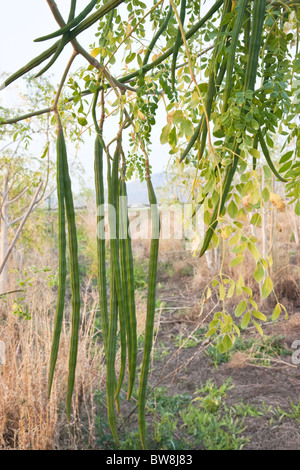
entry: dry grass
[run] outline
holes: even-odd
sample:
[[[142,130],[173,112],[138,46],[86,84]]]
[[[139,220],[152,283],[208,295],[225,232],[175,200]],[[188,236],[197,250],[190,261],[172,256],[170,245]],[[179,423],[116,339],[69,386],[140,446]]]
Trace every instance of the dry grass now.
[[[47,400],[46,396],[47,388],[48,359],[50,354],[56,295],[47,289],[42,290],[32,289],[28,298],[28,303],[32,316],[31,320],[20,319],[10,313],[10,305],[1,305],[2,313],[6,313],[6,320],[0,324],[0,338],[6,344],[6,360],[4,365],[0,365],[0,449],[65,449],[94,448],[94,413],[93,392],[98,389],[103,378],[101,365],[103,357],[102,347],[94,341],[95,335],[93,327],[95,315],[95,305],[88,314],[85,301],[82,309],[87,312],[80,333],[76,381],[73,402],[73,412],[70,423],[67,422],[64,407],[68,365],[69,343],[69,321],[63,324],[59,354],[51,398]]]

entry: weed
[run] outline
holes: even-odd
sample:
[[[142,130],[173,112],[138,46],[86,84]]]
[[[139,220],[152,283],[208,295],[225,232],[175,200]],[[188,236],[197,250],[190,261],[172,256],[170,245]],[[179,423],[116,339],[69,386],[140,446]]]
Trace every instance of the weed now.
[[[209,380],[204,386],[197,390],[194,399],[189,394],[180,394],[172,396],[167,395],[167,388],[159,387],[149,393],[148,400],[147,412],[150,417],[147,430],[149,434],[148,439],[152,450],[214,449],[219,450],[241,450],[248,441],[243,435],[245,428],[243,423],[245,416],[260,416],[251,405],[245,405],[241,404],[228,408],[225,401],[227,394],[232,388],[230,379],[219,387]],[[114,448],[107,423],[102,419],[96,419],[96,429],[98,433],[98,443],[101,448]],[[140,443],[137,429],[133,429],[128,433],[120,435],[120,449],[125,450],[140,449]],[[98,392],[97,399],[103,407],[104,394]]]
[[[143,263],[138,260],[135,260],[134,269],[134,279],[135,289],[142,290],[146,288],[147,284],[147,274],[144,267]]]

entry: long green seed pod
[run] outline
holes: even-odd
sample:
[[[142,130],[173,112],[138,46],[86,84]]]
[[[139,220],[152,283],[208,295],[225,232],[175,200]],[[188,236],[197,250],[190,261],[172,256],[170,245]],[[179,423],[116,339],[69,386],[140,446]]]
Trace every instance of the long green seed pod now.
[[[179,26],[178,26],[174,47],[172,61],[171,70],[171,74],[172,88],[174,89],[175,80],[176,64],[177,58],[182,41],[181,30]],[[185,19],[186,9],[186,0],[181,0],[180,15],[179,13],[180,20],[182,27],[183,27]]]
[[[4,81],[0,87],[0,91],[6,87],[13,82],[30,71],[31,70],[36,67],[42,63],[54,54],[59,44],[59,41],[58,41],[45,51],[33,59],[23,67],[10,76]]]
[[[36,78],[37,78],[46,72],[55,62],[60,55],[63,50],[65,46],[68,42],[69,36],[68,34],[64,34],[59,43],[55,53],[51,59],[48,63],[35,77]],[[68,20],[68,22],[72,21],[74,18],[76,8],[76,4],[77,0],[72,0],[71,3],[69,15]]]
[[[205,146],[207,134],[207,126],[206,117],[204,113],[203,113],[200,121],[188,143],[180,158],[180,162],[182,162],[191,150],[198,138],[202,134],[202,138],[200,150],[198,159],[200,160],[203,154]],[[226,63],[223,63],[220,69],[217,79],[215,80],[214,74],[211,74],[208,85],[207,97],[205,101],[205,106],[207,118],[208,120],[210,117],[213,100],[217,93],[222,82],[226,68]]]
[[[209,224],[200,253],[200,257],[207,251],[210,241],[213,235],[214,231],[217,226],[218,222],[218,215],[221,214],[225,204],[227,196],[228,195],[233,178],[236,171],[239,158],[240,151],[236,145],[234,148],[235,156],[234,154],[233,164],[226,169],[226,173],[222,187],[222,191],[221,202],[219,197],[217,204],[216,204]]]
[[[255,86],[260,48],[262,40],[262,33],[265,16],[266,0],[255,0],[253,7],[253,15],[251,35],[250,39],[249,48],[249,57],[246,70],[244,86],[244,90],[254,90]]]
[[[92,10],[98,1],[99,0],[92,0],[81,13],[71,20],[69,19],[68,23],[62,28],[48,35],[43,36],[38,38],[34,40],[34,42],[38,42],[43,41],[54,38],[58,36],[60,36],[68,32],[73,28],[77,26],[80,22],[84,20],[86,17]],[[75,8],[74,6],[74,10],[75,12]],[[75,4],[76,6],[76,1]]]
[[[62,325],[64,306],[66,282],[66,236],[65,223],[64,184],[63,161],[62,154],[64,151],[64,143],[62,139],[62,132],[59,131],[57,141],[57,187],[58,209],[58,227],[59,249],[59,272],[58,295],[54,329],[48,376],[48,398],[50,397],[54,373],[56,363],[58,354],[59,344]]]
[[[71,0],[70,13],[69,11],[68,23],[73,20],[75,16],[76,6],[77,0]]]
[[[115,409],[114,405],[115,399],[116,380],[115,367],[116,348],[117,330],[117,322],[118,310],[116,290],[115,285],[114,262],[113,258],[115,251],[115,245],[113,237],[115,228],[114,197],[112,185],[110,162],[109,156],[107,156],[107,171],[108,193],[108,215],[110,232],[110,310],[108,331],[107,352],[106,356],[107,368],[106,388],[107,396],[107,404],[108,420],[112,434],[117,444],[119,444],[118,432],[117,431]]]
[[[87,29],[108,13],[116,8],[121,4],[125,2],[125,0],[109,0],[95,12],[85,19],[74,29],[71,32],[72,39],[82,32]]]
[[[98,233],[98,227],[104,222],[104,213],[99,214],[99,210],[104,209],[105,198],[104,197],[103,160],[103,151],[105,147],[102,136],[102,132],[98,126],[96,114],[96,108],[99,92],[96,90],[94,97],[92,108],[92,115],[97,135],[95,142],[94,155],[94,163],[95,185],[96,199],[97,221],[97,248],[98,270],[97,274],[98,280],[99,299],[102,331],[105,352],[107,356],[108,326],[108,310],[107,301],[106,278],[106,271],[105,240],[105,233]]]
[[[135,379],[137,356],[137,332],[136,328],[137,324],[136,319],[134,286],[134,275],[131,239],[129,231],[129,222],[127,200],[127,194],[125,178],[122,178],[121,183],[121,188],[120,193],[121,197],[120,206],[120,218],[122,225],[124,228],[124,239],[120,238],[120,254],[122,270],[122,276],[124,299],[126,306],[126,321],[128,344],[128,359],[129,381],[127,397],[128,401],[130,398],[133,390]]]
[[[64,48],[68,42],[68,35],[66,35],[60,40],[57,48],[55,52],[55,53],[51,59],[47,64],[41,71],[36,74],[34,78],[37,78],[44,74],[55,62],[57,60]]]
[[[173,12],[173,8],[170,4],[169,9],[167,15],[164,22],[163,22],[155,35],[150,43],[148,47],[143,61],[143,65],[147,64],[151,53],[156,43],[167,27]]]
[[[202,135],[201,143],[198,155],[198,162],[202,158],[206,143],[207,133],[208,129],[207,122],[210,118],[211,111],[213,100],[217,93],[224,77],[226,66],[226,61],[221,66],[218,73],[219,64],[216,60],[218,54],[220,42],[223,38],[223,35],[226,27],[222,23],[224,16],[231,10],[231,0],[225,0],[220,25],[216,42],[213,52],[210,69],[208,84],[208,88],[205,101],[205,110],[206,114],[203,112],[201,119],[180,158],[180,162],[182,162],[188,154],[196,142],[200,137]]]
[[[282,182],[287,182],[287,180],[280,175],[277,171],[273,163],[267,146],[264,139],[261,129],[259,129],[257,135],[263,152],[269,167],[277,179],[281,181]]]
[[[66,404],[66,409],[68,420],[70,417],[72,397],[74,387],[78,345],[78,336],[80,317],[80,294],[79,277],[78,256],[77,235],[75,219],[75,214],[71,183],[68,166],[67,155],[63,132],[62,128],[60,128],[60,134],[63,164],[64,178],[65,197],[66,213],[68,225],[69,250],[70,254],[70,275],[71,279],[72,305],[71,334],[69,361],[69,367]]]
[[[230,43],[228,56],[227,58],[226,79],[224,88],[223,101],[222,114],[226,112],[228,100],[231,91],[232,85],[232,76],[234,65],[235,53],[238,41],[239,36],[242,29],[243,21],[247,7],[248,1],[250,0],[241,0],[238,4],[238,11],[233,29],[232,35]]]
[[[261,43],[262,31],[263,27],[266,3],[266,0],[256,0],[254,4],[253,13],[253,18],[251,35],[249,47],[249,61],[248,61],[245,75],[244,90],[254,90],[257,71],[259,54]],[[218,200],[211,218],[208,229],[205,236],[202,248],[200,252],[200,257],[204,254],[208,247],[218,222],[218,215],[223,210],[226,200],[239,160],[240,149],[235,144],[234,149],[234,155],[233,164],[227,168],[223,186],[221,199]]]
[[[145,418],[146,396],[146,392],[151,354],[153,339],[155,312],[156,288],[157,270],[159,239],[159,232],[160,228],[159,215],[155,193],[150,179],[147,179],[148,195],[151,206],[152,231],[149,262],[148,283],[147,312],[145,331],[144,351],[140,379],[138,399],[139,423],[139,430],[141,442],[144,449],[146,448],[146,422]]]
[[[111,240],[112,244],[112,252],[113,272],[114,272],[117,297],[119,312],[120,333],[121,353],[121,360],[119,376],[117,387],[115,393],[115,399],[117,399],[124,379],[126,366],[126,317],[124,297],[123,286],[121,280],[121,275],[119,253],[119,245],[120,243],[119,234],[119,163],[120,155],[119,142],[118,143],[114,155],[112,167],[112,179],[113,203],[115,208],[116,216],[116,238]]]
[[[107,292],[106,287],[105,241],[105,233],[98,233],[98,227],[103,224],[104,212],[99,215],[99,211],[104,207],[104,193],[103,170],[103,148],[97,135],[95,142],[95,154],[94,165],[95,181],[96,199],[97,221],[97,247],[98,269],[97,273],[98,281],[99,298],[102,332],[105,352],[107,352],[108,322]]]

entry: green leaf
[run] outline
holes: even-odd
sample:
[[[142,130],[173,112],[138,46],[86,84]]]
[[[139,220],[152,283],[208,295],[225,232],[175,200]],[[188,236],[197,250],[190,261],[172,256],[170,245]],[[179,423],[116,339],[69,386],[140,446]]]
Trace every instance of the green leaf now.
[[[291,158],[294,152],[295,151],[290,151],[286,153],[281,157],[281,158],[279,162],[279,164],[285,163],[287,161]]]
[[[295,207],[295,211],[296,215],[300,215],[300,200],[298,200]]]
[[[169,135],[171,131],[172,126],[171,123],[168,123],[167,125],[163,127],[160,138],[160,143],[163,145],[167,143],[168,143],[169,139]]]
[[[272,315],[272,320],[275,321],[279,316],[281,312],[281,308],[279,304],[277,304],[274,309]]]
[[[261,312],[257,310],[253,310],[252,313],[253,316],[258,319],[262,321],[266,321],[267,319],[265,315]]]
[[[262,197],[265,203],[266,202],[269,200],[270,196],[270,190],[269,192],[268,188],[265,187],[262,192]]]
[[[82,126],[86,126],[88,123],[86,119],[87,118],[81,117],[77,119],[79,124]]]
[[[236,317],[240,317],[244,312],[246,308],[247,304],[246,300],[242,300],[238,305],[235,310],[235,315]]]
[[[172,120],[173,123],[176,124],[180,124],[183,119],[184,119],[184,115],[182,111],[180,110],[176,110],[173,115]]]
[[[228,212],[229,216],[233,219],[235,219],[236,215],[237,215],[238,209],[234,201],[232,199],[230,203],[228,206]]]
[[[272,291],[273,289],[273,283],[270,277],[268,276],[267,276],[264,282],[262,289],[262,298],[264,299],[268,297]]]
[[[252,306],[256,311],[258,307],[256,302],[252,299],[249,299],[248,301]]]
[[[259,213],[255,213],[252,217],[250,221],[250,224],[254,225],[258,227],[262,224],[261,223],[262,219],[260,214]]]
[[[47,154],[49,148],[49,144],[48,143],[41,157],[41,159],[45,158]]]
[[[284,173],[289,170],[292,165],[293,162],[291,161],[286,162],[282,167],[279,168],[281,169],[277,170],[280,172],[278,173]]]
[[[133,52],[129,54],[125,59],[126,64],[128,64],[133,61],[136,55],[136,54],[137,53]]]
[[[244,316],[241,323],[241,327],[242,329],[246,329],[251,319],[251,315],[250,312],[247,312]]]
[[[256,321],[252,319],[252,321],[256,328],[260,334],[262,337],[263,335],[263,331],[261,327]]]
[[[235,286],[235,285],[234,281],[231,281],[231,284],[229,289],[228,290],[227,294],[227,298],[232,298],[234,294]]]
[[[256,149],[253,148],[249,149],[249,152],[254,158],[259,159],[260,157],[260,152]]]
[[[232,341],[230,337],[226,333],[223,338],[221,343],[222,347],[222,352],[226,352],[232,348]]]
[[[214,334],[217,330],[218,329],[216,326],[215,328],[209,329],[209,330],[205,335],[206,338],[208,338]]]
[[[272,173],[270,169],[268,169],[270,168],[264,165],[263,168],[263,169],[265,176],[266,179],[271,179],[272,175]]]
[[[169,144],[173,147],[175,147],[177,143],[176,128],[177,127],[173,127],[173,128],[169,134]]]
[[[194,131],[194,127],[192,122],[186,119],[183,119],[181,122],[180,126],[182,131],[185,135],[187,138],[192,136]]]
[[[258,262],[258,261],[260,257],[260,255],[256,247],[252,242],[248,242],[248,249],[252,255],[255,261]]]
[[[239,255],[231,261],[230,266],[232,267],[236,266],[242,262],[244,258],[244,255]]]
[[[234,245],[239,242],[241,237],[240,238],[240,234],[238,234],[234,235],[229,241],[229,244],[230,246]]]
[[[259,283],[263,280],[264,276],[264,269],[261,263],[262,262],[258,262],[254,271],[254,273],[253,275],[256,282]]]

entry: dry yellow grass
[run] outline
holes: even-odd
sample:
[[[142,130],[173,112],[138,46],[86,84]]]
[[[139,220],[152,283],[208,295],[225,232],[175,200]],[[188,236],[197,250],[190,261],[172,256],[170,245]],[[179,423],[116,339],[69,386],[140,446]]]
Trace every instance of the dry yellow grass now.
[[[99,343],[95,342],[94,322],[95,314],[95,302],[91,311],[87,312],[87,303],[83,301],[83,310],[85,317],[80,334],[76,380],[73,402],[73,414],[68,424],[65,413],[65,395],[68,365],[69,343],[68,322],[64,322],[56,371],[50,401],[46,399],[48,366],[52,337],[53,320],[55,309],[55,293],[50,297],[49,290],[34,289],[30,294],[28,302],[32,316],[31,320],[20,319],[10,313],[10,305],[1,304],[2,314],[6,312],[6,319],[0,323],[0,339],[6,343],[6,359],[5,364],[0,365],[0,449],[60,449],[93,448],[95,443],[93,393],[104,381],[102,375],[103,352]]]

